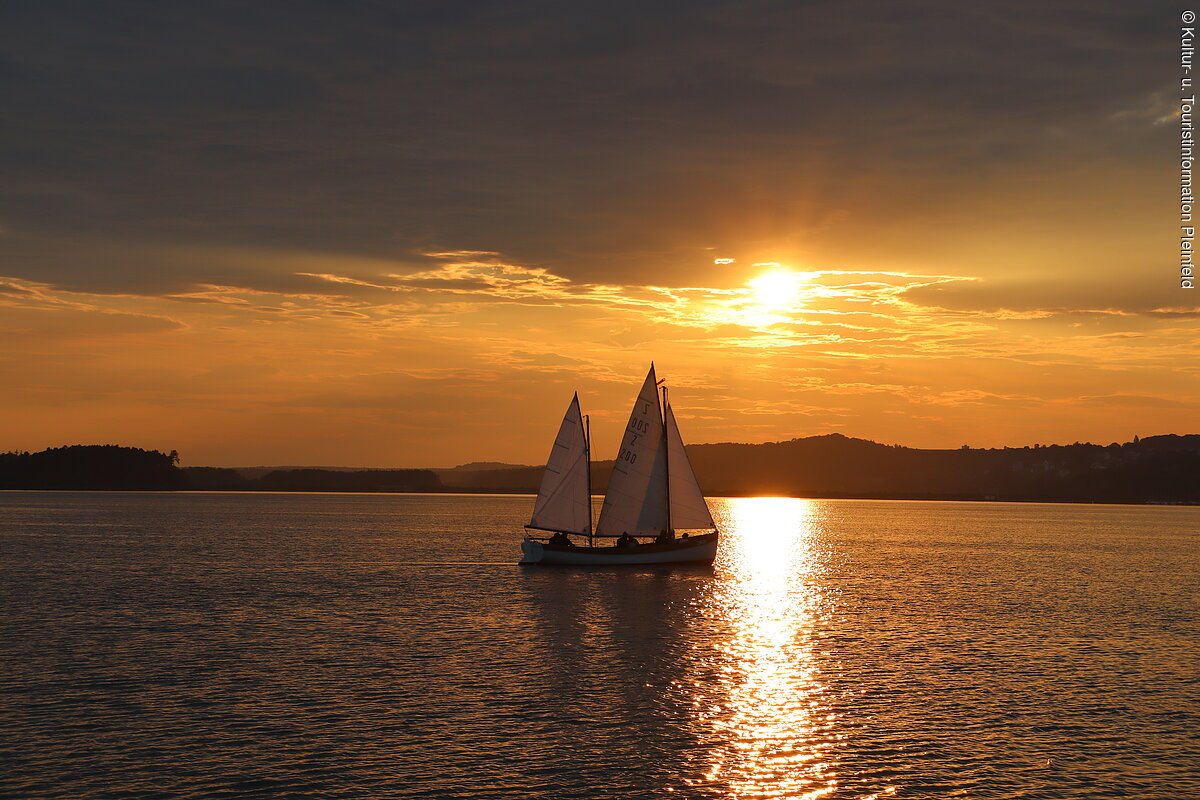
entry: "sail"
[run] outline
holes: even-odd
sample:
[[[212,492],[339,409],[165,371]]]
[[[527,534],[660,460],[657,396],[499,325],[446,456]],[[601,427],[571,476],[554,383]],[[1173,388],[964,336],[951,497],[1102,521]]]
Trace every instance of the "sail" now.
[[[617,536],[626,532],[632,535],[656,535],[667,527],[667,467],[660,405],[655,372],[652,365],[636,400],[621,442],[598,523],[596,534],[602,536]]]
[[[566,411],[544,471],[530,526],[536,528],[585,534],[590,532],[591,510],[588,475],[589,463],[586,438],[577,393]]]
[[[669,471],[670,518],[672,527],[676,529],[714,529],[715,525],[687,454],[670,403],[666,407],[666,435]]]

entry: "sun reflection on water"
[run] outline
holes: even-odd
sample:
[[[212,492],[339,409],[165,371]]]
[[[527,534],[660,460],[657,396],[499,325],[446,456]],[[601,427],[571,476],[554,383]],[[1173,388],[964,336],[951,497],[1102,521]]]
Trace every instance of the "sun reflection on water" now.
[[[817,580],[823,568],[816,540],[817,510],[810,501],[788,498],[744,498],[728,501],[719,567],[724,574],[712,608],[728,625],[728,635],[719,646],[722,665],[706,716],[715,742],[703,784],[708,788],[722,787],[728,797],[815,798],[826,796],[838,789],[832,750],[836,743],[835,718],[825,699],[827,691],[815,659],[816,626],[826,604]]]

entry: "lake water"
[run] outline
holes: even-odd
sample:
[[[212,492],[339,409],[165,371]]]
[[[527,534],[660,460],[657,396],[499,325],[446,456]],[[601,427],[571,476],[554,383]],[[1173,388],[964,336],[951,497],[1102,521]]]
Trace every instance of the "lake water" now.
[[[724,537],[714,568],[558,570],[515,566],[531,497],[463,496],[76,493],[0,493],[0,691],[0,797],[58,797],[753,798],[979,798],[1200,798],[1200,508],[750,499],[711,500]]]

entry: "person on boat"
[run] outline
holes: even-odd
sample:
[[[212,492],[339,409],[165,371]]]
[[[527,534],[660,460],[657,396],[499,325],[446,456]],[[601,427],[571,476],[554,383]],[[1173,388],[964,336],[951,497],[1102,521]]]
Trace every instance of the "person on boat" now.
[[[674,541],[675,537],[674,531],[664,528],[656,538],[656,543],[661,544],[668,544]]]
[[[619,548],[627,548],[636,545],[636,540],[627,533],[629,532],[623,532],[620,537],[617,538],[615,546]]]

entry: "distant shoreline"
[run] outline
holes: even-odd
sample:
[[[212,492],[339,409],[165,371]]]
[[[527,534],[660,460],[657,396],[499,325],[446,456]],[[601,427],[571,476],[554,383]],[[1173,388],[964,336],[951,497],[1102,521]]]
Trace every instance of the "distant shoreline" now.
[[[1083,443],[996,449],[918,450],[832,434],[767,444],[704,444],[687,447],[687,455],[707,496],[739,497],[776,496],[822,499],[1154,505],[1200,505],[1200,435],[1162,435],[1105,445]],[[0,490],[193,491],[289,493],[366,493],[452,495],[529,495],[542,484],[543,468],[481,461],[448,469],[349,469],[306,467],[179,467],[179,454],[112,445],[72,445],[35,452],[0,453]],[[591,462],[592,494],[604,495],[615,464],[611,461]]]
[[[272,495],[416,496],[510,497],[536,497],[536,492],[524,491],[473,491],[455,490],[433,491],[362,491],[304,490],[213,489],[16,489],[2,488],[0,494],[79,494],[142,494],[169,495],[173,494]],[[797,495],[758,493],[706,493],[706,499],[778,498],[805,500],[904,502],[983,503],[1037,505],[1092,505],[1190,507],[1200,506],[1199,501],[1125,501],[1047,500],[1008,498],[952,497],[932,497]],[[592,494],[593,501],[603,499],[603,494]]]

